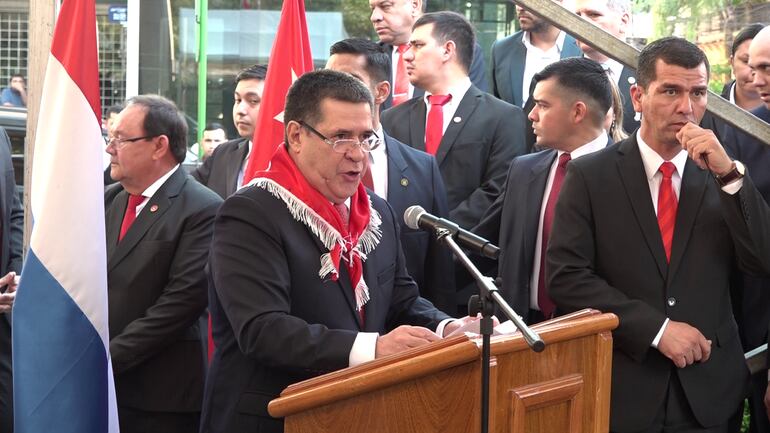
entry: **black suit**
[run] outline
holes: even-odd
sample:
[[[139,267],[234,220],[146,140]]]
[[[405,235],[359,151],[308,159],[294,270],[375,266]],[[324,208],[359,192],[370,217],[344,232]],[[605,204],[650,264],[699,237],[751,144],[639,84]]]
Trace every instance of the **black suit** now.
[[[442,311],[451,311],[455,308],[453,262],[450,252],[445,246],[441,245],[431,233],[423,230],[414,230],[403,224],[403,216],[407,208],[414,205],[422,206],[427,212],[440,217],[447,217],[449,212],[446,200],[446,193],[441,175],[435,160],[432,156],[412,148],[385,134],[385,139],[388,164],[387,200],[393,209],[401,228],[401,242],[405,257],[407,270],[419,287],[421,296],[429,300]]]
[[[382,239],[364,262],[363,277],[368,285],[371,298],[365,308],[365,326],[361,327],[348,274],[343,265],[338,281],[319,278],[320,255],[327,251],[309,228],[293,218],[285,203],[260,187],[252,186],[243,189],[226,200],[217,217],[209,265],[210,303],[216,347],[207,379],[201,433],[282,432],[283,422],[268,415],[267,404],[289,384],[348,366],[350,349],[359,331],[385,333],[404,323],[435,328],[446,316],[418,295],[418,289],[406,271],[400,243],[397,217],[382,198],[369,194],[374,207],[382,219]]]
[[[502,193],[485,214],[478,226],[474,227],[473,232],[497,244],[501,248],[498,260],[498,275],[502,280],[501,295],[527,323],[535,323],[537,318],[530,317],[531,284],[538,230],[540,223],[542,206],[550,170],[558,153],[555,150],[550,149],[515,158],[511,164]]]
[[[547,256],[548,281],[551,295],[558,308],[566,312],[588,307],[618,314],[620,325],[613,333],[613,355],[610,429],[617,432],[638,431],[650,425],[658,411],[676,374],[695,418],[701,425],[712,426],[725,423],[743,397],[745,381],[748,375],[730,302],[730,280],[736,265],[753,273],[770,273],[770,211],[747,175],[738,194],[730,195],[721,191],[709,172],[700,169],[688,159],[683,174],[671,254],[671,263],[667,261],[637,141],[635,135],[614,146],[571,162],[558,200]],[[679,369],[651,345],[666,317],[692,325],[713,342],[709,361]]]
[[[487,75],[483,51],[477,41],[474,46],[472,62],[469,73],[470,80],[476,87],[485,92],[488,91]],[[393,81],[393,77],[389,77],[391,86],[391,93],[381,106],[380,111],[385,110],[392,107]],[[426,93],[423,88],[415,87],[412,98],[421,97]],[[381,43],[380,44],[390,56],[392,60],[393,46]]]
[[[511,160],[526,151],[524,141],[524,116],[520,108],[511,105],[483,92],[471,85],[458,107],[444,134],[435,156],[446,187],[451,220],[465,228],[471,228],[478,223],[483,213],[499,195]],[[427,111],[423,98],[415,98],[382,113],[382,122],[384,130],[395,138],[419,150],[425,151],[425,130]]]
[[[749,351],[769,341],[768,326],[770,326],[770,279],[753,277],[749,275],[742,275],[737,279],[733,301],[744,350]],[[770,203],[770,147],[754,138],[731,127],[725,127],[725,147],[728,153],[737,160],[744,161],[758,190],[766,202]],[[751,432],[769,432],[770,428],[763,401],[768,382],[767,372],[763,370],[752,377],[749,398],[751,409]],[[770,123],[770,111],[764,105],[751,112],[764,121]]]
[[[239,138],[220,144],[214,151],[211,156],[204,161],[205,162],[190,173],[198,181],[218,194],[224,199],[236,191],[238,176],[248,152],[248,145],[249,139],[245,138]]]
[[[105,196],[108,274],[110,349],[122,431],[136,431],[139,424],[148,420],[122,414],[124,409],[156,413],[185,413],[197,419],[202,399],[204,375],[204,358],[197,319],[206,307],[207,289],[204,268],[208,254],[215,213],[222,200],[215,194],[191,179],[180,166],[149,200],[119,244],[118,237],[127,204],[127,194],[119,183],[107,189]],[[172,429],[165,425],[163,430],[183,432],[182,428]]]
[[[11,147],[10,140],[4,129],[0,126],[0,163],[3,167],[0,181],[0,277],[11,271],[20,274],[22,266],[22,254],[23,222],[24,212],[17,194],[13,167],[11,157]],[[0,433],[13,433],[13,405],[11,331],[11,313],[0,314]]]

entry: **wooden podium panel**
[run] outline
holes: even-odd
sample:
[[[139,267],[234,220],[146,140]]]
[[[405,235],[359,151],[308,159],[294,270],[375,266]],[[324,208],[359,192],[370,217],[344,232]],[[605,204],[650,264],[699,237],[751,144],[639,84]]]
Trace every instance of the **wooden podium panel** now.
[[[419,432],[464,433],[480,431],[481,338],[464,335],[440,341],[402,353],[291,385],[268,406],[272,416],[285,417],[285,431],[289,433],[320,432]],[[611,330],[618,326],[615,315],[584,310],[536,326],[547,347],[542,353],[532,352],[519,334],[492,338],[492,358],[490,366],[490,431],[503,433],[574,432],[598,433],[608,431],[611,354]]]

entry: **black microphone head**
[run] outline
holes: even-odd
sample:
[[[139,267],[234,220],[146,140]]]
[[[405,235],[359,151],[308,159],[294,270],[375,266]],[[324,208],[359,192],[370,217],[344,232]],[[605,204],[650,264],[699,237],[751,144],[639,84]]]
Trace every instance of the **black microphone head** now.
[[[419,220],[421,216],[426,213],[425,209],[418,205],[413,205],[406,209],[404,213],[404,221],[407,227],[417,230],[419,229]]]

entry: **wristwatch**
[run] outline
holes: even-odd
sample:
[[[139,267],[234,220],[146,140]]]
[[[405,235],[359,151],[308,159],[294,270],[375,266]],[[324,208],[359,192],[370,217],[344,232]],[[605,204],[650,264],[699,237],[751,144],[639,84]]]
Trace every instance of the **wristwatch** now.
[[[743,178],[745,175],[745,166],[741,162],[737,160],[733,162],[733,169],[726,174],[722,176],[715,176],[717,183],[722,187]]]

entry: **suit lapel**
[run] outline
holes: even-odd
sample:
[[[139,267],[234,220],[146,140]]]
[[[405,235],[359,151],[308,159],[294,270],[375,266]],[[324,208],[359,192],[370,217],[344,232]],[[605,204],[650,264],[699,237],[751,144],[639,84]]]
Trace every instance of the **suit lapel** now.
[[[409,120],[410,124],[409,129],[410,133],[411,147],[425,152],[425,129],[427,117],[427,113],[424,100],[423,98],[416,98],[404,103],[407,104],[412,104],[409,108],[410,115]]]
[[[235,149],[227,155],[227,160],[225,163],[227,172],[226,179],[228,196],[235,192],[237,189],[237,181],[240,170],[248,152],[248,139],[243,138]]]
[[[387,200],[394,209],[406,208],[407,203],[400,203],[401,199],[408,196],[401,191],[409,186],[407,174],[408,167],[397,144],[393,142],[389,136],[385,135],[386,150],[388,167],[387,171],[388,185]]]
[[[683,255],[692,232],[693,227],[698,211],[700,208],[709,178],[709,173],[700,169],[688,158],[685,167],[681,185],[679,201],[677,208],[677,213],[672,245],[669,278],[674,275],[682,260]]]
[[[619,174],[634,212],[637,221],[649,248],[654,257],[661,276],[665,278],[668,267],[658,224],[651,198],[649,186],[636,139],[635,135],[619,144],[617,166]]]
[[[172,203],[172,199],[176,197],[187,180],[186,175],[183,168],[179,167],[149,200],[126,233],[124,237],[117,245],[108,259],[108,271],[111,271],[142,239],[146,233],[166,212],[170,207]],[[122,215],[120,219],[122,222]]]
[[[529,178],[526,186],[527,190],[527,197],[526,201],[528,212],[526,212],[526,216],[524,244],[524,251],[534,253],[543,199],[550,168],[556,156],[557,152],[553,150],[547,150],[542,153],[542,157],[532,166]],[[532,269],[534,254],[524,254],[526,265],[525,269]]]
[[[514,48],[510,54],[510,58],[515,60],[511,62],[510,73],[512,96],[512,100],[514,101],[514,105],[521,106],[523,101],[523,82],[526,54],[526,48],[523,43],[523,31],[520,37],[516,42],[513,47]]]
[[[117,246],[120,229],[127,205],[128,195],[123,189],[114,198],[110,206],[106,211],[106,224],[107,258],[112,257]]]
[[[457,139],[461,131],[469,121],[471,116],[477,107],[483,94],[472,84],[458,105],[453,118],[450,122],[443,136],[436,154],[436,159],[439,167]],[[459,121],[454,121],[459,118]]]

